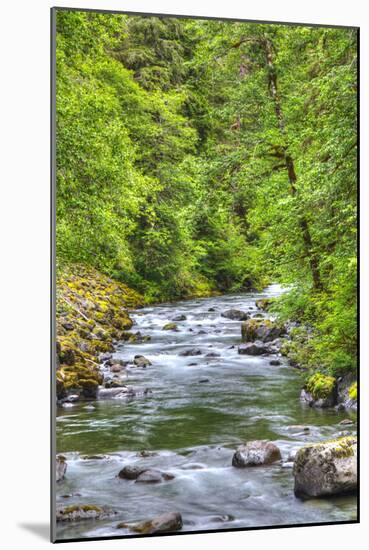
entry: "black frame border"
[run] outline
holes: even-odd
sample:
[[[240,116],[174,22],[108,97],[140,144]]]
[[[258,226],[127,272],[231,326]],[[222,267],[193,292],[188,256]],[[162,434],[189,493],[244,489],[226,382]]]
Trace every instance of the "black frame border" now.
[[[61,543],[146,538],[225,533],[326,526],[351,525],[360,523],[360,371],[360,220],[360,27],[349,25],[337,25],[297,22],[228,18],[213,16],[187,15],[117,10],[55,6],[50,8],[50,177],[51,181],[50,190],[50,229],[51,233],[50,256],[50,293],[51,297],[50,310],[50,362],[51,366],[50,389],[50,450],[51,454],[50,467],[50,542],[57,544]],[[58,539],[56,537],[56,475],[55,471],[56,461],[56,323],[56,17],[57,11],[71,11],[99,13],[146,17],[154,17],[219,21],[276,25],[347,29],[356,30],[357,42],[357,144],[357,276],[358,289],[357,296],[358,311],[357,316],[357,347],[358,355],[357,376],[358,390],[357,405],[358,473],[357,508],[357,516],[355,520],[274,525],[266,526],[243,527],[153,534],[140,534]]]

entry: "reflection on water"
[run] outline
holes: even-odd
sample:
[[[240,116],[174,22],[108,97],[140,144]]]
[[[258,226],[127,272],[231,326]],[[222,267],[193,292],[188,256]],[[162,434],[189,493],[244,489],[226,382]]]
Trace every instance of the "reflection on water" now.
[[[119,512],[118,519],[95,522],[84,522],[58,526],[58,538],[123,535],[128,533],[115,527],[118,522],[146,519],[168,511],[180,511],[184,520],[184,531],[350,520],[356,518],[356,498],[348,496],[334,499],[314,500],[303,502],[294,497],[292,471],[277,464],[273,466],[241,470],[231,467],[231,458],[235,448],[241,442],[254,439],[268,439],[278,442],[285,461],[290,452],[306,443],[332,438],[342,430],[338,424],[347,414],[329,410],[317,410],[302,406],[298,398],[301,382],[299,374],[282,360],[282,366],[270,366],[270,357],[253,357],[237,354],[237,345],[240,341],[240,322],[221,317],[221,312],[232,307],[253,313],[256,298],[279,294],[280,288],[275,284],[262,294],[233,295],[186,301],[146,308],[133,315],[136,323],[134,330],[151,336],[151,341],[143,344],[122,345],[115,354],[119,358],[130,361],[138,353],[150,359],[153,365],[145,369],[128,367],[129,384],[142,389],[149,388],[153,393],[130,399],[100,400],[93,403],[94,409],[86,409],[86,403],[79,403],[71,408],[58,410],[57,423],[57,447],[68,459],[67,477],[57,488],[57,501],[62,504],[91,503],[110,506]],[[116,475],[124,465],[132,462],[172,472],[175,480],[157,485],[138,484],[117,479]],[[186,315],[186,320],[177,322],[179,332],[163,331],[162,327],[178,314]],[[201,355],[183,356],[178,354],[191,348],[201,349]],[[155,456],[137,457],[138,451],[156,451]],[[291,425],[310,426],[308,432],[291,429]],[[205,357],[209,353],[215,353],[217,357]],[[102,455],[92,459],[85,455]]]

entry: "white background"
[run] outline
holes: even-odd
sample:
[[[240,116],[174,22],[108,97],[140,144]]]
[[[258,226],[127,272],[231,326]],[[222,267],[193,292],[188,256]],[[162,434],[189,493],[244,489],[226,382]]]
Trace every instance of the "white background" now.
[[[1,181],[0,219],[2,244],[1,249],[0,321],[1,327],[0,369],[1,440],[0,493],[0,539],[4,548],[25,548],[32,550],[48,544],[49,496],[49,83],[49,8],[55,4],[48,0],[9,0],[1,7],[0,26],[0,75]],[[126,547],[135,550],[176,549],[233,546],[281,549],[292,548],[305,549],[331,547],[336,550],[367,547],[369,537],[368,518],[369,473],[368,462],[369,373],[368,354],[368,293],[363,284],[368,278],[368,256],[363,248],[368,242],[368,137],[369,19],[365,2],[358,1],[322,0],[260,0],[249,2],[210,0],[136,0],[127,1],[66,0],[55,5],[67,6],[244,18],[260,20],[292,21],[361,26],[361,89],[362,137],[361,145],[362,167],[361,181],[362,193],[362,290],[362,411],[362,492],[360,525],[287,529],[263,531],[83,543],[83,550],[108,544],[110,548]]]

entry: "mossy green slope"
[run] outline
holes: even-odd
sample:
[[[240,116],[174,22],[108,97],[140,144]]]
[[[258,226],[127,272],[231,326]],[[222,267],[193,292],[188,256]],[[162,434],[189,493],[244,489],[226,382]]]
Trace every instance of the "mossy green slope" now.
[[[141,306],[143,302],[142,298],[139,294],[120,282],[114,281],[93,268],[80,265],[74,265],[63,269],[57,276],[57,294],[56,317],[57,340],[56,344],[57,362],[56,382],[58,399],[64,397],[71,392],[75,392],[87,398],[95,398],[97,387],[102,381],[102,377],[99,367],[99,357],[101,353],[114,351],[113,341],[127,339],[131,334],[126,332],[131,328],[133,323],[129,316],[129,310]]]

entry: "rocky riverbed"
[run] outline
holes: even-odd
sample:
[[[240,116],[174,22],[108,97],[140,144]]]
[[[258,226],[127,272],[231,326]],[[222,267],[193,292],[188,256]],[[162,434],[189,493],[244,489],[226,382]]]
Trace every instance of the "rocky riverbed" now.
[[[78,393],[63,395],[59,402],[57,421],[57,448],[60,458],[58,462],[57,504],[58,512],[57,534],[59,539],[122,535],[180,530],[187,531],[354,520],[356,516],[356,498],[352,493],[352,477],[346,495],[337,491],[331,498],[307,499],[295,494],[295,471],[293,467],[296,453],[305,446],[356,434],[356,414],[354,410],[315,407],[299,399],[301,388],[301,376],[279,352],[281,339],[285,334],[257,301],[272,298],[282,291],[275,284],[261,294],[253,293],[198,299],[143,308],[129,314],[134,322],[129,336],[115,346],[115,351],[100,352],[102,364],[96,377],[101,384],[93,401]],[[351,454],[351,443],[344,447]]]

